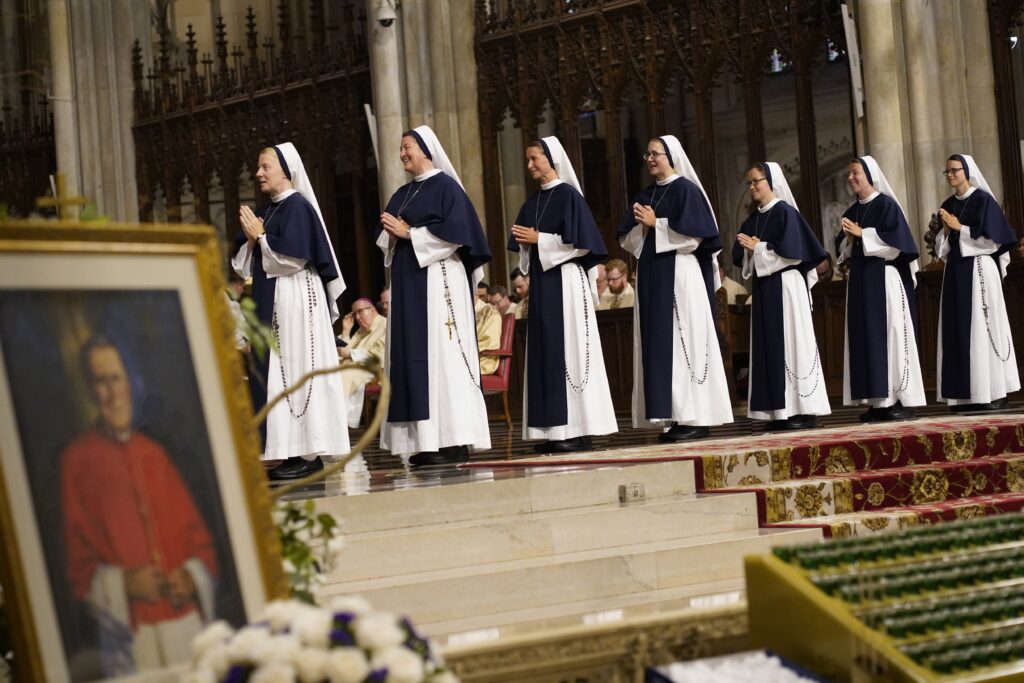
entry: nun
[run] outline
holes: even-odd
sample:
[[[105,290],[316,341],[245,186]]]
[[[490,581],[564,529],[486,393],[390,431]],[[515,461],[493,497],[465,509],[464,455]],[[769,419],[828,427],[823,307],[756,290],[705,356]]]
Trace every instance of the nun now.
[[[252,278],[252,291],[258,317],[272,331],[277,347],[262,358],[255,358],[249,384],[255,411],[266,405],[268,394],[273,397],[291,388],[298,379],[313,370],[338,366],[332,323],[339,317],[338,299],[346,288],[309,178],[295,146],[287,142],[261,151],[255,176],[261,192],[269,196],[270,202],[254,212],[249,206],[239,207],[242,230],[231,266],[242,278]],[[338,417],[346,413],[346,402],[340,374],[317,376],[273,408],[260,432],[264,442],[263,460],[281,462],[267,473],[273,481],[302,478],[323,468],[322,456],[342,456],[351,450],[346,423]]]
[[[741,268],[744,279],[753,277],[748,415],[752,419],[767,420],[766,431],[775,431],[810,428],[817,425],[817,416],[830,414],[830,409],[811,314],[810,290],[817,281],[816,266],[826,258],[826,253],[801,214],[779,164],[772,162],[758,162],[747,171],[746,178],[750,196],[758,206],[741,225],[732,254],[734,264]]]
[[[732,408],[713,314],[714,293],[721,284],[716,259],[722,248],[716,219],[701,183],[678,139],[670,134],[649,140],[644,158],[655,182],[637,195],[618,227],[617,235],[623,248],[637,258],[637,304],[634,308],[634,382],[632,408],[633,427],[668,427],[658,438],[665,443],[708,437],[710,426],[733,422]]]
[[[606,373],[595,313],[598,302],[596,266],[604,261],[608,254],[594,219],[584,199],[574,170],[557,136],[538,140],[526,148],[527,169],[541,188],[523,204],[512,227],[508,249],[519,254],[519,270],[530,277],[530,305],[528,310],[523,439],[539,441],[534,450],[543,453],[571,452],[591,447],[590,436],[617,432],[617,424]]]
[[[926,404],[916,340],[917,306],[915,287],[919,252],[900,204],[876,160],[865,155],[849,162],[847,181],[857,199],[841,218],[841,229],[834,242],[838,263],[847,263],[849,268],[845,324],[844,405],[869,405],[859,419],[868,422],[913,418],[911,407]]]
[[[981,171],[970,155],[956,154],[948,158],[943,174],[955,193],[944,201],[938,213],[943,229],[936,239],[936,254],[945,261],[940,307],[937,364],[938,400],[947,402],[954,411],[987,411],[1004,409],[1008,403],[1007,394],[1021,389],[1002,286],[1010,256],[1009,251],[1017,244],[1017,240]]]
[[[391,303],[388,318],[385,365],[392,387],[392,397],[381,433],[381,446],[414,466],[450,464],[467,461],[470,450],[490,449],[489,425],[483,395],[474,314],[475,285],[482,280],[482,267],[491,257],[481,224],[459,178],[434,132],[426,125],[403,133],[400,150],[402,165],[413,180],[395,191],[381,216],[377,243],[391,272]]]

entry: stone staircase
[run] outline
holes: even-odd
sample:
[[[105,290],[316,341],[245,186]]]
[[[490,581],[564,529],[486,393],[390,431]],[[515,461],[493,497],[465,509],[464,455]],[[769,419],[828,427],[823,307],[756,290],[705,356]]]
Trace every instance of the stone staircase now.
[[[406,614],[427,634],[456,641],[482,629],[496,637],[498,627],[530,631],[567,623],[596,623],[608,618],[628,619],[631,610],[714,604],[714,596],[729,595],[738,602],[743,583],[742,557],[780,544],[805,543],[822,537],[818,529],[759,529],[755,494],[697,494],[692,461],[677,461],[618,467],[549,469],[524,476],[487,480],[489,472],[475,482],[324,498],[317,507],[339,517],[347,543],[339,564],[328,577],[324,595],[359,593],[376,606]],[[641,489],[643,500],[621,503],[620,485]]]

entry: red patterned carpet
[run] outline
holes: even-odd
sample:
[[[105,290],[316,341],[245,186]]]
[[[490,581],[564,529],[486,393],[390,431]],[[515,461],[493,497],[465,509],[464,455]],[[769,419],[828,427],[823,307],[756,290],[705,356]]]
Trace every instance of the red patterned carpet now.
[[[648,462],[686,459],[694,462],[698,490],[705,493],[751,491],[757,496],[761,526],[814,526],[823,528],[826,535],[859,535],[936,521],[1013,511],[1024,508],[1024,414],[934,417],[899,423],[871,424],[703,441],[680,445],[655,445],[598,452],[471,462],[465,468],[537,467]]]

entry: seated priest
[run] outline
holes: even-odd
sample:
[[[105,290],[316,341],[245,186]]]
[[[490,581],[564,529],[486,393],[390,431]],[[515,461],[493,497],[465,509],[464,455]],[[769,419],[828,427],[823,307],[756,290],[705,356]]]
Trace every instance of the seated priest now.
[[[95,619],[100,662],[105,678],[150,670],[190,660],[192,639],[216,613],[215,589],[218,576],[216,553],[208,528],[178,470],[163,446],[136,429],[133,412],[132,385],[119,348],[110,338],[97,333],[80,348],[81,369],[97,409],[98,421],[66,446],[61,457],[61,498],[67,579],[73,594]]]
[[[343,318],[341,338],[349,340],[337,349],[341,360],[350,360],[363,363],[372,357],[382,364],[385,351],[387,320],[384,316],[379,314],[370,299],[363,297],[354,302],[350,313]],[[359,426],[364,400],[364,387],[373,377],[373,373],[363,368],[343,368],[341,372],[343,387],[348,403],[348,424],[351,429]],[[349,332],[356,322],[360,326],[349,338]]]
[[[607,287],[604,292],[600,294],[598,309],[602,310],[633,307],[635,294],[632,286],[629,282],[629,269],[626,263],[620,259],[612,259],[605,264]]]
[[[481,375],[493,374],[497,370],[499,363],[499,357],[491,355],[485,355],[485,351],[496,351],[500,346],[502,330],[502,316],[494,305],[485,302],[477,298],[475,304],[476,329],[480,356]]]

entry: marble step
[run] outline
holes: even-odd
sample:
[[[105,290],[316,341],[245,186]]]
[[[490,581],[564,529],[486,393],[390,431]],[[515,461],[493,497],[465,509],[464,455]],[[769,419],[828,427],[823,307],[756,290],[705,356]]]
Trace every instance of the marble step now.
[[[408,614],[419,625],[557,604],[616,597],[742,576],[744,555],[765,552],[772,546],[812,542],[822,537],[819,529],[782,530],[748,530],[559,554],[500,563],[486,563],[486,557],[481,557],[481,564],[388,577],[328,583],[323,588],[323,596],[354,593],[363,595],[379,608]]]
[[[467,478],[466,483],[377,491],[370,495],[332,495],[317,500],[318,509],[335,515],[342,523],[343,534],[350,534],[521,515],[614,503],[619,503],[619,485],[642,484],[647,501],[672,498],[696,492],[693,463],[685,461],[619,466],[586,468],[541,468],[525,473],[515,470],[464,471],[456,474]],[[415,475],[427,479],[433,475],[429,470]]]
[[[394,530],[345,535],[345,550],[327,581],[369,579],[464,566],[479,565],[641,543],[757,529],[756,496],[752,493],[692,494],[625,505],[617,503],[516,516],[496,517]]]

